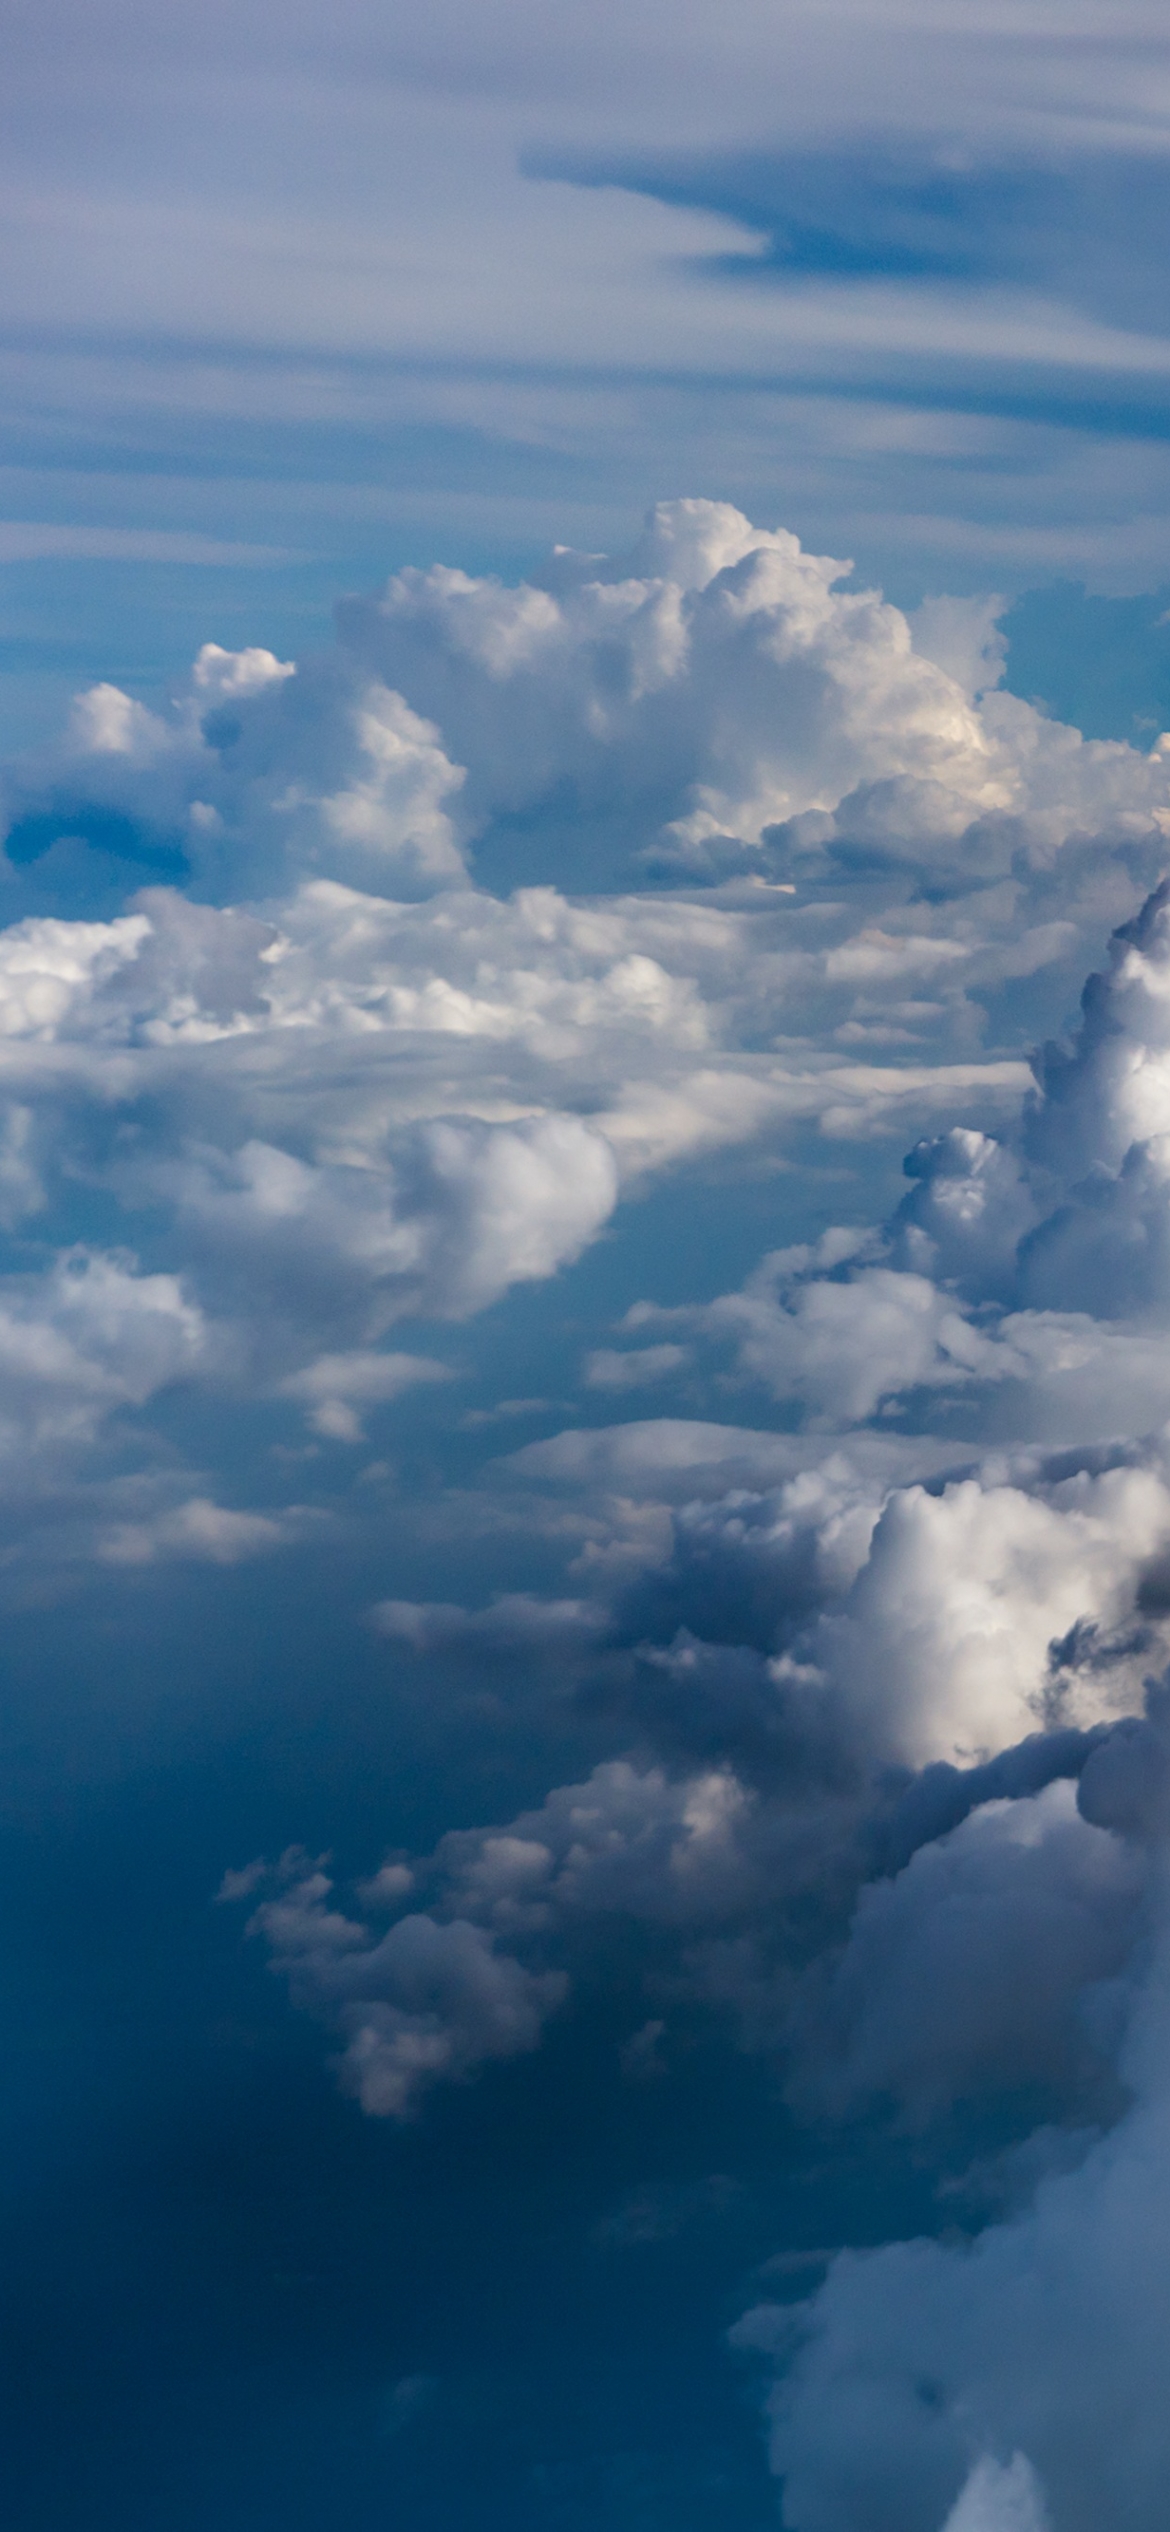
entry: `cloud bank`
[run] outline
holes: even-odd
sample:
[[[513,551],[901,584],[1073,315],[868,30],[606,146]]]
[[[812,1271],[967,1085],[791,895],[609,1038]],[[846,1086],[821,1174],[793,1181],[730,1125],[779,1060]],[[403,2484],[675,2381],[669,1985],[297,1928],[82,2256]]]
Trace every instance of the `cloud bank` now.
[[[154,1567],[350,1552],[442,1568],[442,1598],[387,1587],[345,1610],[451,1714],[524,1715],[543,1787],[349,1873],[298,1852],[237,1862],[223,1895],[250,1899],[256,1948],[330,2037],[342,2086],[375,2119],[418,2122],[443,2086],[488,2085],[605,1996],[622,1996],[629,2080],[669,2080],[694,2038],[750,2057],[831,2156],[861,2122],[916,2155],[937,2181],[937,2234],[833,2251],[821,2288],[798,2304],[761,2295],[736,2335],[772,2372],[773,2454],[790,2532],[1157,2532],[1164,2484],[1165,1894],[1170,1646],[1170,748],[1091,743],[1001,691],[993,611],[955,601],[912,620],[790,537],[700,500],[662,505],[624,556],[557,553],[525,586],[415,570],[340,610],[335,652],[299,663],[208,645],[165,711],[102,686],[79,699],[61,745],[5,769],[9,923],[0,936],[0,1196],[8,1248],[0,1290],[0,1588],[143,1590]],[[737,1282],[723,1274],[725,1220],[766,1192],[776,1236]],[[548,1346],[549,1395],[531,1389],[540,1290],[575,1271],[578,1315]],[[402,1432],[425,1433],[439,1477],[394,1488]],[[571,1777],[555,1771],[571,1730],[593,1749]]]

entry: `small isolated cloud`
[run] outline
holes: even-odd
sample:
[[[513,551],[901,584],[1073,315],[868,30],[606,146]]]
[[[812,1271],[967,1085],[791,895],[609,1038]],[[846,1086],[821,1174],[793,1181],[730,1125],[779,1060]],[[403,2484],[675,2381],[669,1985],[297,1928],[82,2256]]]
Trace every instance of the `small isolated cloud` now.
[[[646,1386],[670,1377],[685,1367],[690,1359],[689,1349],[677,1344],[665,1343],[661,1345],[620,1351],[616,1349],[597,1349],[586,1359],[585,1383],[592,1388],[615,1391]]]
[[[396,2437],[425,2415],[433,2407],[441,2388],[438,2378],[430,2374],[418,2372],[400,2377],[395,2381],[385,2396],[380,2409],[380,2430],[387,2437]]]
[[[146,1521],[117,1524],[98,1540],[97,1555],[106,1564],[126,1567],[145,1566],[168,1561],[204,1562],[233,1567],[284,1545],[296,1534],[299,1526],[295,1516],[274,1517],[229,1509],[206,1497],[194,1496],[183,1503]]]
[[[488,2062],[527,2052],[536,2047],[544,2021],[564,1998],[568,1983],[562,1971],[533,1972],[497,1949],[489,1931],[460,1917],[439,1921],[424,1912],[402,1916],[379,1940],[371,1942],[361,1924],[346,1919],[329,1905],[332,1883],[319,1869],[275,1899],[263,1902],[251,1924],[269,1942],[273,1967],[287,1978],[295,2000],[333,2025],[345,2039],[340,2080],[371,2116],[409,2119],[435,2081],[466,2081]]]
[[[217,1904],[236,1904],[250,1897],[264,1882],[269,1868],[263,1858],[258,1858],[245,1867],[225,1870],[215,1896]]]
[[[469,1610],[458,1605],[387,1599],[376,1604],[370,1614],[376,1631],[421,1653],[456,1648],[474,1648],[514,1653],[530,1649],[546,1659],[561,1647],[572,1650],[589,1641],[605,1623],[605,1615],[595,1602],[581,1599],[547,1600],[528,1594],[503,1594],[482,1610]]]
[[[285,1380],[283,1394],[304,1402],[310,1428],[324,1438],[353,1443],[365,1438],[358,1410],[393,1401],[411,1386],[453,1378],[449,1366],[426,1357],[365,1350],[322,1356]]]
[[[1037,2477],[1025,2456],[1017,2453],[1006,2467],[987,2457],[976,2464],[944,2527],[944,2532],[1049,2532],[1049,2519]]]

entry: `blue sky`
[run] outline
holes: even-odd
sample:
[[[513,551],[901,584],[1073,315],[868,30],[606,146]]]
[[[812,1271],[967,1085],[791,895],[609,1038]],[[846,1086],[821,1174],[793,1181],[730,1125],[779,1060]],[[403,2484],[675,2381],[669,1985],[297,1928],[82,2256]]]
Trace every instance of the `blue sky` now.
[[[0,227],[0,1853],[6,1922],[0,2489],[25,2532],[1018,2532],[1164,2532],[1170,2151],[1165,1850],[1170,1828],[1170,560],[1167,35],[1152,6],[849,4],[437,8],[12,0],[6,32]]]

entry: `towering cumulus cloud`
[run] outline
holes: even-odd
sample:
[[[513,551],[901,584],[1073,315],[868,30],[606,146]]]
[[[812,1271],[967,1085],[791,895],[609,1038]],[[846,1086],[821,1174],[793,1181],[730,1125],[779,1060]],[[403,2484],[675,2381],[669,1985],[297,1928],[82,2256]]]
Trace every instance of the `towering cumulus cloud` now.
[[[205,645],[182,692],[156,713],[107,685],[80,698],[60,748],[6,769],[8,926],[0,935],[0,1512],[4,1593],[100,1588],[117,1611],[153,1565],[298,1561],[386,1662],[387,1692],[480,1738],[451,1826],[407,1839],[389,1782],[382,1852],[235,1857],[221,1889],[298,2008],[319,2022],[344,2091],[390,2127],[427,2121],[445,2088],[521,2082],[550,2044],[621,2010],[604,2045],[668,2107],[676,2071],[700,2046],[752,2064],[827,2170],[871,2145],[915,2174],[919,2209],[822,2242],[819,2285],[778,2257],[744,2288],[733,2342],[761,2367],[784,2524],[815,2532],[1163,2532],[1170,2458],[1170,1916],[1170,748],[1089,743],[1003,691],[993,610],[957,600],[908,617],[788,536],[701,501],[662,505],[624,557],[564,552],[519,589],[437,568],[342,606],[333,653],[301,663]]]

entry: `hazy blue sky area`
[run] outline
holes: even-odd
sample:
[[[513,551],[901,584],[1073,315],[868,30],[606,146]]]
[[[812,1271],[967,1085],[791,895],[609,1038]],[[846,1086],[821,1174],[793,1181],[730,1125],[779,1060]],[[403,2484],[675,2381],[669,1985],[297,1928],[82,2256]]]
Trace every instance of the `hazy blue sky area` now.
[[[0,1977],[0,2512],[22,2532],[1165,2532],[1170,2432],[1170,41],[1153,0],[754,0],[394,6],[391,0],[7,0],[0,25]]]

